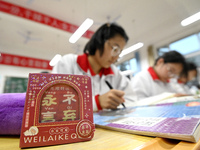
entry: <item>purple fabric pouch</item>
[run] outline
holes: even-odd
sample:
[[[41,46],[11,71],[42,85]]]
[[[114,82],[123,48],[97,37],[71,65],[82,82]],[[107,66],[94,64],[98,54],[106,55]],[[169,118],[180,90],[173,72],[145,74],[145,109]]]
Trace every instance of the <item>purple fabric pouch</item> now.
[[[4,94],[0,94],[0,135],[20,135],[21,129],[22,120],[23,116],[24,107],[26,95],[26,93],[2,93]]]

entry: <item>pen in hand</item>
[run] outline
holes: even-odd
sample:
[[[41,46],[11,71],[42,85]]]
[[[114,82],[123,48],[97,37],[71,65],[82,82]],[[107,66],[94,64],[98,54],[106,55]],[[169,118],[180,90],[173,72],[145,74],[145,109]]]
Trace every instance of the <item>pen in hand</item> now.
[[[113,88],[109,82],[107,81],[105,81],[109,88],[112,89],[113,89]],[[125,108],[127,107],[123,104],[125,103],[121,103],[124,108]]]

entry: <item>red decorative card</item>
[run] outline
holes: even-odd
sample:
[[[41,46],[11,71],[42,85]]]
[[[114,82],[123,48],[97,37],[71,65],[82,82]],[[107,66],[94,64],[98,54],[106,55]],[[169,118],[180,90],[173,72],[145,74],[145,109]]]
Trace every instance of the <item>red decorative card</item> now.
[[[92,94],[91,81],[90,77],[82,75],[53,74],[41,73],[30,73],[29,76],[24,112],[22,126],[20,138],[20,148],[30,147],[34,147],[52,145],[71,143],[91,140],[93,138],[95,127],[93,121]]]

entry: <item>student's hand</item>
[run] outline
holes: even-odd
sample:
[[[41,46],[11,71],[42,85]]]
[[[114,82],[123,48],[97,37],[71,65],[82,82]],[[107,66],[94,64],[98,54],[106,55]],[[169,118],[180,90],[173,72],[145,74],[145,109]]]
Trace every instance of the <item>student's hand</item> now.
[[[189,96],[191,95],[187,94],[176,93],[174,96],[176,97]]]
[[[103,109],[117,109],[117,108],[121,103],[125,102],[124,98],[123,97],[125,93],[122,91],[114,89],[111,89],[111,90],[104,94],[99,96],[99,100],[100,104]]]

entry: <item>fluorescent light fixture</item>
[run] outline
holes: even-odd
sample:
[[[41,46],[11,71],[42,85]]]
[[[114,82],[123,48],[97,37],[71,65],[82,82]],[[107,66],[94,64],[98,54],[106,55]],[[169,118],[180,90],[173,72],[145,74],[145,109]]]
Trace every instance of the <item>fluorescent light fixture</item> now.
[[[120,53],[119,57],[123,57],[124,55],[128,55],[127,54],[132,52],[142,47],[143,47],[144,44],[140,42],[128,48],[123,50],[121,54]]]
[[[51,66],[55,66],[58,61],[60,60],[61,56],[60,54],[56,54],[50,62],[49,65]]]
[[[75,43],[88,29],[92,26],[93,22],[93,20],[88,18],[87,18],[75,32],[70,38],[69,41],[71,43]]]
[[[197,13],[183,20],[181,23],[182,26],[186,26],[194,22],[199,20],[200,18],[200,12]]]

